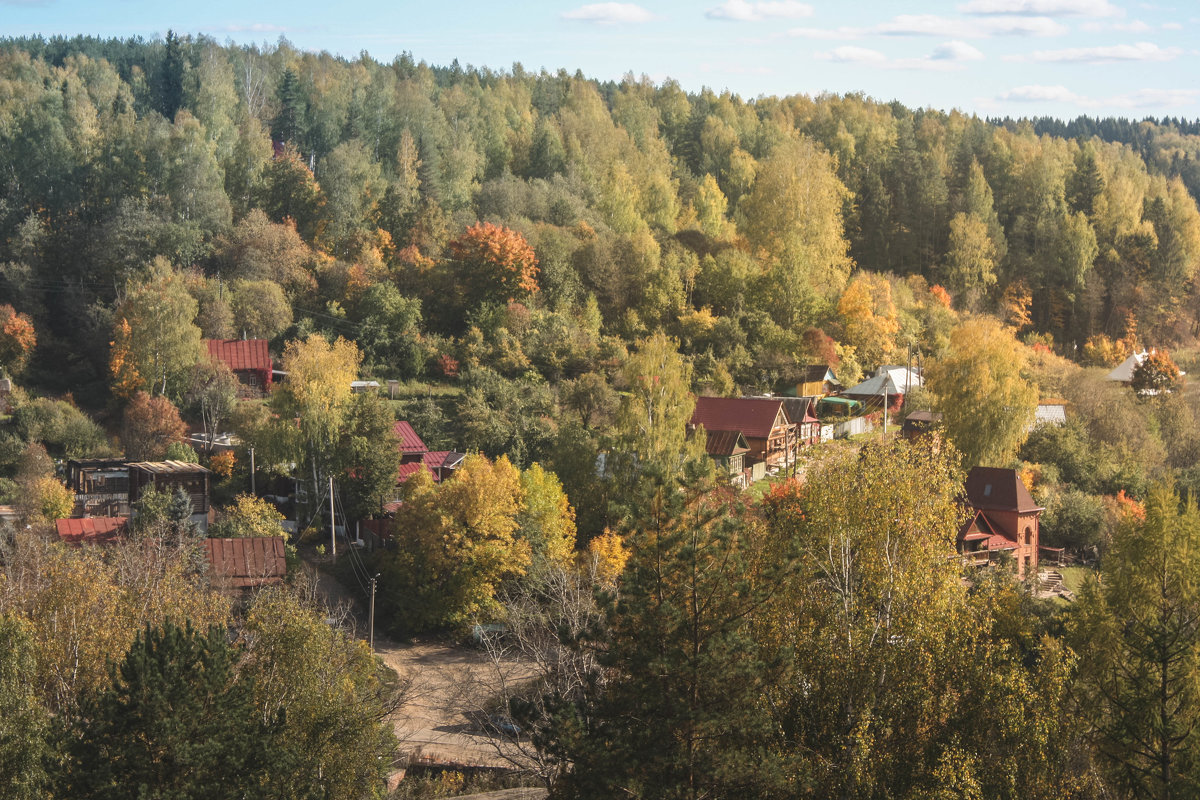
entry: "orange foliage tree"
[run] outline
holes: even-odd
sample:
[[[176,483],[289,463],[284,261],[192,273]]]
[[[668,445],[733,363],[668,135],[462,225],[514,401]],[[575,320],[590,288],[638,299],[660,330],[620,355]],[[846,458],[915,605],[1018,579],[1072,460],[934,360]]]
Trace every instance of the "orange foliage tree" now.
[[[122,318],[114,330],[114,339],[110,343],[111,351],[109,368],[113,379],[112,390],[114,395],[122,399],[129,399],[142,388],[144,383],[131,352],[131,327],[126,319]]]
[[[450,253],[458,262],[459,282],[464,295],[475,304],[483,302],[505,302],[537,292],[537,259],[533,249],[519,232],[482,221],[468,228],[463,235],[449,242]]]
[[[0,308],[0,369],[14,375],[20,373],[24,368],[36,344],[36,337],[32,321],[27,315],[19,313],[9,304],[2,304]]]
[[[164,396],[151,396],[143,391],[138,391],[133,397],[125,410],[122,438],[128,458],[152,461],[164,459],[170,443],[183,441],[187,429],[176,407]]]

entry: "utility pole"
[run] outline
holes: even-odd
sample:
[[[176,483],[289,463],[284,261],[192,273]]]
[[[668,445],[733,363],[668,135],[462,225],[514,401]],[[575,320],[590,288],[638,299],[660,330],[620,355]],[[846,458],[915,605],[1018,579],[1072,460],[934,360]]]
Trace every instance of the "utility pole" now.
[[[255,458],[254,447],[249,447],[250,463],[250,468],[251,492],[252,496],[256,496]]]
[[[336,558],[336,530],[334,504],[333,483],[333,477],[330,475],[329,482],[330,504],[331,545],[331,553]]]
[[[374,618],[375,602],[376,586],[379,573],[374,574],[370,579],[369,623],[369,646],[373,651],[374,647]]]
[[[881,388],[883,407],[883,424],[881,436],[881,440],[886,442],[886,431],[888,422],[887,385],[889,380],[888,373],[885,371],[883,375],[883,380]]]

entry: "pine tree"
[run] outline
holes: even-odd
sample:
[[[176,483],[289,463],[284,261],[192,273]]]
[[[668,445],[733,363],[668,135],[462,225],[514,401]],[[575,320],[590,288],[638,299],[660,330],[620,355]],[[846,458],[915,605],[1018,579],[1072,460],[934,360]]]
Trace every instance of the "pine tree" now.
[[[267,765],[265,746],[270,730],[255,712],[248,686],[236,680],[233,649],[227,644],[224,631],[215,627],[202,635],[188,624],[182,628],[168,620],[159,628],[145,627],[120,664],[112,668],[112,685],[85,710],[71,753],[72,761],[65,795],[89,798],[195,798],[199,800],[230,800],[265,796],[261,788]]]

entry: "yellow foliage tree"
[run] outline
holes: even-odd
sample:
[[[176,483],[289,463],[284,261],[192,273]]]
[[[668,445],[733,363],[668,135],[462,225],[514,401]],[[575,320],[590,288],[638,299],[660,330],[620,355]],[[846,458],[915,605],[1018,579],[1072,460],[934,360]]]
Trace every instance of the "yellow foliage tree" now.
[[[112,390],[114,395],[122,399],[129,399],[138,391],[144,388],[145,383],[139,372],[130,350],[131,328],[127,319],[123,317],[114,329],[114,338],[110,343],[111,350],[109,368],[112,379]]]
[[[895,351],[895,340],[900,328],[898,313],[892,298],[891,286],[885,277],[866,274],[861,274],[848,285],[838,304],[838,311],[844,333],[844,343],[852,346],[859,363],[869,367],[889,363]]]

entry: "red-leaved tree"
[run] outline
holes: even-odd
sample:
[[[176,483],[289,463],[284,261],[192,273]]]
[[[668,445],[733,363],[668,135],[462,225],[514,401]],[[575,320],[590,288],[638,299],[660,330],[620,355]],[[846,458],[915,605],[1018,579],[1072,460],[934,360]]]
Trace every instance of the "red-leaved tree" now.
[[[538,292],[537,274],[538,270],[535,252],[521,234],[506,227],[480,222],[467,229],[464,234],[449,243],[449,251],[458,263],[456,271],[461,292],[474,305],[485,302],[504,303]]]

